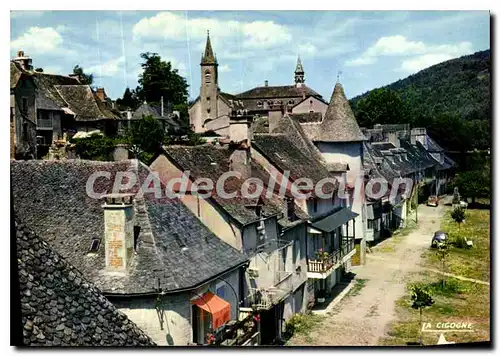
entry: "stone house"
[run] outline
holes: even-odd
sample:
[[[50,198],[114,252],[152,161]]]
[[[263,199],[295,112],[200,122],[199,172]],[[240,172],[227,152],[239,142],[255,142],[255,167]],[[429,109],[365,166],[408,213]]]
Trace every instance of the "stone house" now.
[[[128,110],[123,113],[123,116],[120,120],[118,128],[119,134],[124,133],[126,128],[130,128],[132,122],[142,119],[146,116],[150,116],[159,121],[165,132],[170,132],[180,130],[181,125],[178,112],[171,111],[169,106],[166,111],[162,102],[159,108],[144,101],[135,111]]]
[[[20,339],[16,346],[56,346],[92,346],[96,347],[109,346],[155,346],[154,342],[133,322],[125,314],[121,312],[77,269],[70,264],[45,241],[26,227],[25,225],[12,215],[14,221],[17,252],[17,268],[14,272],[19,283],[20,301],[20,330],[10,330],[14,334],[19,333]]]
[[[343,201],[337,194],[339,188],[337,179],[328,170],[311,152],[312,148],[300,147],[300,140],[293,136],[293,124],[289,118],[284,117],[280,120],[272,133],[266,133],[255,134],[252,147],[252,156],[269,172],[280,179],[286,185],[294,185],[304,194],[310,193],[310,198],[297,199],[293,202],[309,215],[306,234],[305,253],[307,266],[308,290],[308,301],[311,306],[320,298],[322,293],[328,294],[335,285],[340,282],[345,272],[349,271],[351,266],[351,258],[355,252],[352,234],[352,221],[357,215],[346,208]],[[315,188],[324,179],[330,180],[320,189],[327,197],[318,196],[312,188],[300,189],[300,181],[304,178],[309,178]],[[282,127],[289,127],[288,133],[278,133]]]
[[[36,158],[36,113],[34,109],[35,105],[35,84],[31,76],[19,69],[16,63],[10,62],[10,128],[11,146],[10,155],[11,159],[18,158]]]
[[[320,122],[304,122],[300,123],[305,135],[318,149],[327,165],[335,165],[342,164],[349,168],[345,175],[344,184],[349,195],[345,205],[358,216],[355,220],[353,233],[357,247],[359,263],[364,264],[366,244],[365,236],[366,230],[366,203],[364,191],[363,144],[365,138],[359,127],[348,102],[341,84],[336,82],[327,111]]]
[[[220,339],[225,337],[226,326],[237,323],[240,317],[240,306],[244,296],[239,282],[248,263],[248,258],[212,233],[180,200],[166,197],[157,198],[155,193],[147,191],[148,182],[157,182],[148,167],[135,160],[116,162],[98,162],[79,160],[53,161],[33,161],[12,161],[11,166],[11,178],[16,213],[31,230],[43,235],[52,248],[77,269],[107,297],[117,309],[125,314],[158,345],[171,345],[206,344],[210,332]],[[109,194],[117,183],[121,194]],[[137,178],[126,181],[128,173]],[[93,190],[97,196],[89,195]]]
[[[283,106],[291,113],[306,114],[311,112],[318,113],[323,117],[328,105],[319,93],[305,85],[305,72],[299,56],[294,74],[294,85],[270,86],[266,79],[264,86],[253,88],[247,91],[234,95],[221,91],[218,85],[218,63],[213,51],[209,35],[207,35],[206,47],[200,63],[201,77],[200,95],[194,100],[189,109],[190,124],[195,132],[200,133],[212,131],[221,136],[228,135],[230,114],[233,109],[245,109],[249,114],[263,117],[267,117],[273,108]]]
[[[11,61],[11,92],[17,107],[15,117],[21,117],[20,111],[27,112],[26,117],[33,121],[36,131],[36,157],[40,158],[46,155],[53,143],[61,141],[65,142],[77,132],[88,132],[98,130],[107,135],[116,135],[120,114],[113,107],[103,88],[93,89],[88,85],[83,85],[74,75],[64,76],[32,71],[31,58],[25,56],[23,52],[19,51],[18,56]],[[14,90],[12,88],[17,82],[21,82],[21,88]],[[21,128],[16,127],[17,137],[23,132]],[[23,80],[12,80],[18,78]]]
[[[253,154],[250,124],[251,117],[233,113],[230,123],[231,136],[227,143],[207,144],[196,146],[172,146],[164,147],[164,152],[158,155],[151,165],[152,170],[158,172],[160,179],[164,182],[169,182],[189,172],[190,184],[187,188],[188,193],[182,197],[183,201],[218,237],[247,255],[250,261],[243,283],[246,299],[244,303],[245,307],[260,311],[262,344],[271,344],[281,337],[283,322],[295,314],[306,310],[308,298],[307,292],[306,223],[308,216],[296,202],[289,198],[290,194],[286,192],[285,197],[278,195],[279,186],[270,187],[270,196],[264,193],[248,199],[239,194],[226,198],[213,193],[203,198],[191,192],[192,183],[201,178],[209,178],[214,184],[228,172],[238,172],[240,176],[232,176],[223,182],[225,191],[230,194],[240,192],[242,188],[246,189],[245,180],[251,178],[260,180],[263,192],[268,192],[271,176]]]

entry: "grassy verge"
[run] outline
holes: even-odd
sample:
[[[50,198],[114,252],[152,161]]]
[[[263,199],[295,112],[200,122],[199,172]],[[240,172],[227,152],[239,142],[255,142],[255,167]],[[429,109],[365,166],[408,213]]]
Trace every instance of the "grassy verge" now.
[[[310,331],[318,324],[322,322],[326,318],[320,315],[309,313],[305,314],[296,314],[286,322],[286,331],[284,337],[285,341],[287,339],[286,346],[296,346],[300,345],[300,340],[304,340],[306,343],[310,343],[312,341],[309,335]]]
[[[437,323],[449,322],[472,323],[473,332],[447,332],[445,336],[447,341],[459,342],[490,341],[490,294],[489,286],[450,278],[446,278],[444,288],[442,284],[442,277],[430,272],[414,274],[409,282],[423,284],[429,288],[435,302],[431,307],[425,309],[423,313],[423,323],[431,323],[431,328],[437,328]],[[489,267],[490,255],[489,230],[490,210],[472,210],[468,209],[466,221],[458,232],[458,226],[452,221],[448,210],[442,221],[442,229],[448,231],[452,239],[455,234],[461,233],[474,241],[474,247],[470,249],[451,248],[447,261],[447,272],[472,278],[488,281],[490,274]],[[411,308],[411,300],[408,292],[406,296],[397,301],[396,306],[398,320],[392,324],[387,337],[378,342],[382,345],[405,345],[409,343],[418,341],[420,334],[419,312]],[[435,251],[431,249],[424,254],[423,266],[441,269],[441,264],[438,259]],[[423,332],[423,345],[435,345],[440,335],[439,333]]]

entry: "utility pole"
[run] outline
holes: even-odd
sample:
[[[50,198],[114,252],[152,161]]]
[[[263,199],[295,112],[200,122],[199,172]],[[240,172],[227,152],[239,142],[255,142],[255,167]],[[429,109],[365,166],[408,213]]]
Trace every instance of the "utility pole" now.
[[[416,201],[416,224],[418,224],[418,214],[419,198],[419,194],[421,175],[421,165],[420,160],[418,164],[417,180],[417,184]]]

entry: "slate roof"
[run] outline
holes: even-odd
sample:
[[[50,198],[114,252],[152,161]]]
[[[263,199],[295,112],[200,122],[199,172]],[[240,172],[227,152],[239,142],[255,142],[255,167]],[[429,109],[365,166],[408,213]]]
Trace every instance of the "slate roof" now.
[[[161,116],[161,110],[156,107],[151,105],[145,102],[139,106],[132,114],[131,120],[139,120],[146,116],[151,116],[159,120],[164,120],[169,127],[176,129],[180,127],[179,123],[175,120],[176,116],[175,115]]]
[[[266,86],[256,87],[249,90],[236,95],[234,96],[238,99],[244,100],[251,99],[262,99],[285,98],[302,98],[305,96],[312,96],[316,97],[321,98],[321,95],[312,89],[307,86],[303,84],[299,87],[295,85],[277,86]]]
[[[312,180],[313,184],[317,184],[321,180],[328,177],[335,179],[333,175],[327,170],[325,166],[315,160],[314,157],[309,157],[303,153],[291,138],[284,134],[260,134],[254,136],[254,147],[262,154],[276,167],[282,172],[286,171],[290,171],[290,179],[293,181],[302,178],[308,178]],[[328,194],[338,189],[338,182],[334,185],[330,184],[324,184],[324,192]]]
[[[34,73],[33,76],[38,89],[36,95],[36,103],[37,109],[56,110],[62,110],[62,108],[68,106],[57,90],[55,86],[60,85],[80,85],[77,79],[65,76],[59,75],[40,73]]]
[[[81,272],[70,264],[46,242],[16,219],[15,223],[17,250],[17,262],[23,331],[23,346],[155,346],[154,342],[108,300],[101,293]]]
[[[444,151],[442,147],[435,141],[430,137],[428,135],[426,136],[427,148],[426,146],[427,151],[432,152],[442,152]]]
[[[114,115],[110,116],[102,112],[95,97],[89,85],[54,85],[57,91],[66,104],[66,106],[75,114],[75,121],[85,121],[100,120],[106,118],[114,119],[119,117]]]
[[[78,269],[102,291],[106,294],[124,294],[147,293],[155,291],[159,282],[163,291],[170,292],[197,287],[214,277],[246,262],[246,257],[218,238],[178,199],[155,198],[153,193],[145,193],[143,198],[135,198],[136,225],[140,227],[136,251],[125,275],[104,273],[105,261],[104,247],[95,254],[88,255],[91,239],[104,237],[104,214],[101,206],[102,200],[89,197],[86,192],[86,185],[90,174],[101,171],[110,173],[110,179],[97,178],[94,190],[99,193],[111,192],[116,172],[130,172],[138,176],[138,182],[124,193],[136,193],[150,173],[149,168],[137,160],[114,162],[98,162],[79,160],[51,161],[32,161],[11,161],[11,176],[15,209],[27,226],[43,236],[61,255]],[[163,193],[166,186],[162,185]]]
[[[315,122],[317,123],[321,122],[322,118],[322,114],[319,112],[313,112],[309,113],[293,113],[289,115],[293,118],[292,119],[296,120],[300,123],[311,123]]]
[[[352,111],[341,84],[337,83],[333,91],[331,99],[323,119],[321,123],[306,123],[302,125],[306,134],[312,141],[331,142],[351,142],[364,141],[365,138],[359,127]]]
[[[423,150],[417,148],[417,146],[413,145],[407,140],[400,140],[400,146],[405,149],[406,149],[409,160],[410,158],[414,163],[415,167],[422,169],[426,169],[435,166],[437,162],[433,159],[430,155],[426,154],[426,151],[422,146]]]
[[[233,150],[227,146],[219,147],[212,144],[206,144],[195,146],[165,146],[164,150],[168,157],[174,161],[184,171],[190,171],[190,177],[194,180],[200,177],[211,179],[215,184],[220,177],[225,173],[230,171],[230,158]],[[223,210],[239,223],[243,225],[260,220],[254,209],[248,207],[256,205],[258,199],[251,199],[238,196],[226,200],[215,193],[212,198]],[[283,212],[283,205],[279,202],[271,201],[264,197],[263,202],[262,213],[266,216],[270,216],[279,214]],[[258,164],[253,159],[251,162],[251,177],[259,178],[264,184],[270,181],[270,175]],[[236,177],[230,177],[225,182],[224,188],[226,193],[240,192],[244,181]],[[165,182],[164,173],[159,172],[160,178]]]
[[[23,73],[22,69],[14,62],[11,61],[10,64],[10,89],[14,89],[17,85],[17,84]]]

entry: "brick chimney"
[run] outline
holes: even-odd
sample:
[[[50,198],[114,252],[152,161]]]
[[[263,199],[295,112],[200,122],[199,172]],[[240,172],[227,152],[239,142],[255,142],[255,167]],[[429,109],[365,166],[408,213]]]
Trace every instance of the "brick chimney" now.
[[[254,118],[245,110],[232,110],[229,122],[229,139],[234,150],[230,158],[230,169],[241,173],[243,179],[250,177],[251,173],[250,163],[251,159],[251,143],[252,137],[251,124]]]
[[[133,256],[134,244],[134,215],[133,194],[109,194],[104,196],[104,203],[102,206],[104,210],[104,231],[105,253],[105,265],[107,270],[112,271],[126,271]]]

